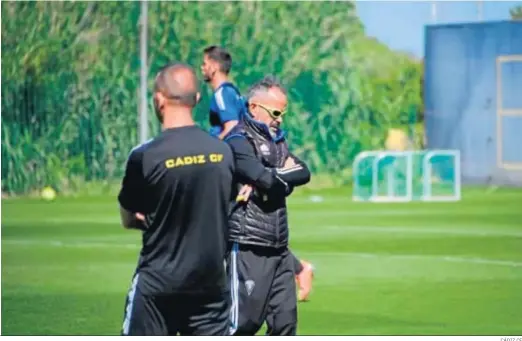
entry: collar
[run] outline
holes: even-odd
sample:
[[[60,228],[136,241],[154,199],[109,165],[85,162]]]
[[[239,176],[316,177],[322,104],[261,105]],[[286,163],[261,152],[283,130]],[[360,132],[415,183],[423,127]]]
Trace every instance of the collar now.
[[[275,142],[278,142],[282,140],[286,137],[287,133],[283,130],[278,128],[276,134],[275,138],[270,131],[269,127],[265,123],[255,120],[252,116],[248,109],[247,108],[246,115],[244,115],[244,116],[246,124],[250,126],[263,135],[268,138]]]
[[[219,89],[229,86],[236,88],[234,84],[233,83],[229,81],[226,81],[224,82],[215,89],[215,91],[216,93]]]

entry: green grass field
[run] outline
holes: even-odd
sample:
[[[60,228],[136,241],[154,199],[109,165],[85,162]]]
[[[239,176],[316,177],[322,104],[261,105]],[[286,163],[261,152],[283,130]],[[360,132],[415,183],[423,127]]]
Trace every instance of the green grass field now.
[[[522,190],[513,189],[490,192],[482,189],[464,190],[462,203],[371,204],[353,203],[347,190],[326,191],[315,193],[323,196],[323,202],[313,204],[305,194],[296,194],[290,200],[291,246],[299,256],[313,262],[316,267],[316,279],[310,302],[299,304],[299,333],[319,335],[427,335],[522,335]],[[104,335],[118,334],[121,328],[124,300],[137,259],[140,240],[140,232],[123,230],[119,225],[117,202],[114,197],[93,197],[77,199],[60,198],[52,203],[33,199],[2,200],[2,334]]]

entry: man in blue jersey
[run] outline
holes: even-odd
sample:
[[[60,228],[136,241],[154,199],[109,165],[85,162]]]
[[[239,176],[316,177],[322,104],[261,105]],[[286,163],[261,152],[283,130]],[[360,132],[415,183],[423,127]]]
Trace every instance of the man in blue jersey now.
[[[228,77],[232,63],[232,58],[229,52],[223,48],[216,46],[209,46],[204,51],[203,63],[201,69],[204,79],[211,87],[214,91],[210,105],[210,113],[209,120],[211,127],[210,133],[222,140],[237,123],[244,108],[244,104],[239,91],[230,81]]]

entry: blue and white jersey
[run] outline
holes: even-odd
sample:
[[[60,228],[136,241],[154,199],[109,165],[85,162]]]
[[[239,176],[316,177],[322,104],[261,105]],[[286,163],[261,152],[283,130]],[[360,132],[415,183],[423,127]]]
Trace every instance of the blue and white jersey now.
[[[238,89],[230,82],[226,82],[218,87],[211,98],[209,120],[211,127],[210,132],[212,136],[217,136],[222,132],[224,123],[230,121],[236,120],[239,121],[245,106],[245,102]]]

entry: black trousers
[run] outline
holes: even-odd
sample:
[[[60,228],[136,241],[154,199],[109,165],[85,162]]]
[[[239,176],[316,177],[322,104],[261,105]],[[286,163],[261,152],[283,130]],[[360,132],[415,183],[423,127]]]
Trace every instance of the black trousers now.
[[[121,335],[140,336],[200,335],[204,336],[215,335],[223,336],[229,335],[230,319],[230,293],[210,294],[179,294],[157,295],[146,295],[141,292],[138,285],[139,275],[135,275],[126,300],[124,319]]]
[[[230,277],[232,302],[231,317],[231,327],[230,334],[235,335],[255,335],[266,320],[267,325],[267,335],[295,335],[297,327],[297,306],[294,258],[287,248],[277,249],[233,243],[227,262],[227,269]]]

